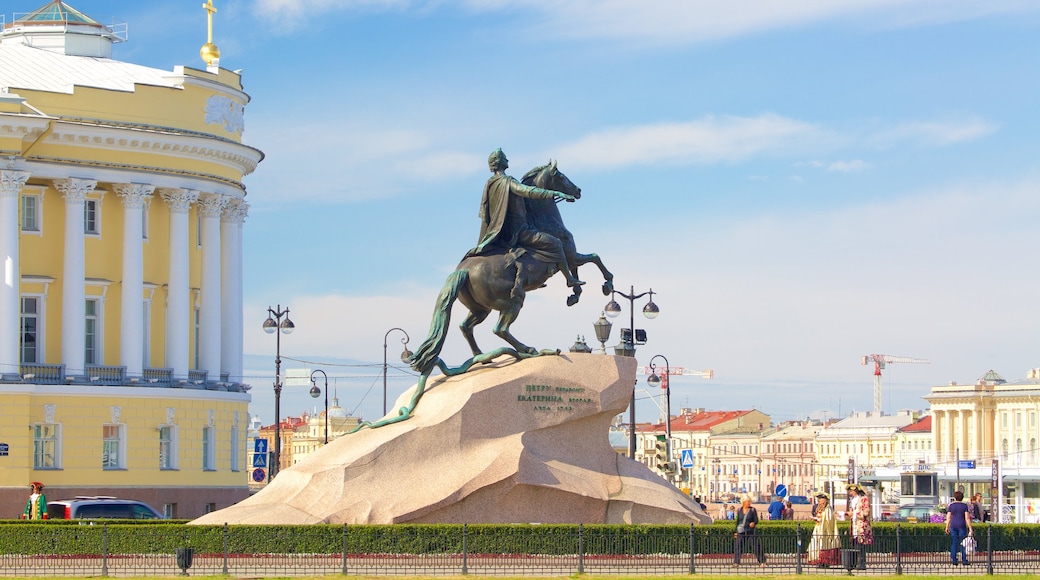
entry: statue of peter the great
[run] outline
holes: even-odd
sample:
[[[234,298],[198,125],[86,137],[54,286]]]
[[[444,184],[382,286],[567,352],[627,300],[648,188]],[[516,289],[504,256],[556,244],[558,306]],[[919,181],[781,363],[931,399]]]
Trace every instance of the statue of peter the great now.
[[[479,244],[468,252],[467,256],[489,255],[517,248],[527,250],[535,258],[546,263],[554,263],[566,278],[568,287],[579,286],[585,283],[576,278],[569,265],[560,240],[553,235],[536,230],[529,224],[524,198],[539,199],[559,198],[572,203],[576,198],[561,192],[525,185],[504,173],[508,166],[508,159],[500,148],[492,152],[488,159],[489,167],[493,174],[484,187],[479,213],[482,221]]]

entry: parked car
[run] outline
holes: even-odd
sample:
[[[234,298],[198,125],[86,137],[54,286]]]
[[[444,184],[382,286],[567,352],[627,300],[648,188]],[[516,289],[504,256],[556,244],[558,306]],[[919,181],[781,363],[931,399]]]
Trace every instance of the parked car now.
[[[941,516],[938,506],[931,505],[916,505],[912,506],[900,506],[889,519],[889,521],[915,523],[929,523],[934,516]]]
[[[793,505],[809,505],[811,502],[807,496],[796,495],[792,495],[787,498],[791,503]]]
[[[78,496],[74,499],[68,499],[47,502],[47,511],[49,519],[163,519],[163,515],[145,503],[134,500],[120,499],[109,496]]]

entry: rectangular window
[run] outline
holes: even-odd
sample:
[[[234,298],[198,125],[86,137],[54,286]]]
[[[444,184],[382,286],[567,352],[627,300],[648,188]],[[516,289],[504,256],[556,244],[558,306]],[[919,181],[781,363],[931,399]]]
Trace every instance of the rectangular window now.
[[[150,203],[146,203],[142,210],[142,240],[147,242],[149,235],[149,215]]]
[[[214,435],[215,429],[211,426],[207,426],[203,428],[202,437],[202,456],[203,470],[207,471],[211,471],[215,469],[214,454],[215,456],[215,439]]]
[[[86,315],[85,324],[85,364],[92,365],[101,364],[100,348],[99,325],[100,319],[99,299],[88,298],[85,302],[85,311]]]
[[[236,472],[240,471],[239,464],[239,434],[237,425],[233,425],[231,428],[230,437],[230,469],[232,472]]]
[[[176,515],[177,511],[176,506],[178,505],[175,503],[164,503],[162,509],[164,519],[176,519]]]
[[[60,426],[56,424],[45,423],[33,425],[34,469],[60,469]]]
[[[42,342],[40,335],[41,324],[40,315],[40,297],[22,297],[21,303],[20,361],[24,363],[33,363],[42,362]]]
[[[1022,413],[1020,412],[1016,412],[1015,415],[1015,426],[1019,428],[1022,427]]]
[[[200,352],[200,329],[201,313],[199,308],[195,308],[194,312],[193,321],[194,354],[194,361],[193,368],[199,371]]]
[[[150,365],[150,336],[151,326],[150,313],[151,301],[146,299],[143,303],[143,315],[142,319],[143,323],[143,330],[142,339],[143,337],[142,354],[143,358],[142,363],[143,368],[148,368]]]
[[[36,195],[21,195],[22,207],[21,217],[22,225],[21,230],[24,232],[40,232],[41,225],[40,206],[40,197]]]
[[[84,233],[90,235],[100,235],[100,217],[99,212],[100,206],[98,200],[88,199],[84,203]]]
[[[103,425],[102,454],[102,465],[103,469],[121,469],[125,468],[123,448],[125,449],[123,435],[123,425],[113,424]]]
[[[159,427],[159,459],[160,469],[176,469],[175,430],[173,426],[167,425]]]

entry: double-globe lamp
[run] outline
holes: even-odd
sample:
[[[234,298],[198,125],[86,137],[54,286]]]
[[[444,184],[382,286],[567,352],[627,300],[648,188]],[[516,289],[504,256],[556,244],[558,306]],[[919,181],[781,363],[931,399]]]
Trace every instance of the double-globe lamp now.
[[[295,328],[294,323],[288,318],[289,310],[288,306],[282,311],[280,304],[274,309],[268,307],[269,317],[263,324],[263,329],[267,334],[276,334],[276,356],[275,360],[276,372],[274,381],[275,407],[276,420],[274,426],[275,430],[269,478],[273,479],[279,470],[280,464],[280,398],[282,387],[280,368],[281,361],[280,356],[280,334],[291,334]]]
[[[603,312],[606,317],[615,318],[621,313],[621,305],[613,298],[618,295],[629,301],[630,311],[630,324],[626,334],[623,328],[621,335],[621,341],[615,348],[615,355],[635,357],[635,343],[645,343],[645,332],[640,336],[634,326],[634,301],[649,294],[649,300],[643,309],[644,316],[649,319],[655,319],[660,313],[659,307],[653,302],[653,289],[639,294],[634,294],[634,287],[630,286],[630,294],[613,290],[611,299],[604,308]],[[636,445],[635,390],[633,385],[630,408],[629,458],[635,458]],[[611,324],[601,316],[594,326],[598,340],[604,345],[609,336]]]

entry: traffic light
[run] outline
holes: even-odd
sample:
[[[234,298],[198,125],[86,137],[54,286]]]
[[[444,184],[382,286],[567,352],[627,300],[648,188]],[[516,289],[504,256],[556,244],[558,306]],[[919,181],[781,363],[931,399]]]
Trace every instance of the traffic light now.
[[[669,470],[668,443],[665,435],[657,435],[656,439],[655,465],[657,469],[663,472],[668,472]]]

